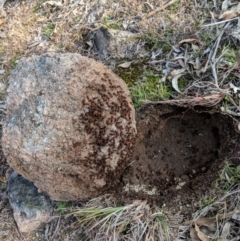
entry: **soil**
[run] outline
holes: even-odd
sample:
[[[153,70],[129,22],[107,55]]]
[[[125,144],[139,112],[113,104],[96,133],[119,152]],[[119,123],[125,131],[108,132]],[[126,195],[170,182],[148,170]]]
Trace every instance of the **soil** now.
[[[192,200],[202,196],[208,191],[212,183],[219,176],[219,170],[224,166],[224,161],[232,155],[237,137],[233,121],[230,117],[221,114],[209,109],[187,109],[164,105],[153,105],[151,106],[146,106],[138,111],[137,116],[137,123],[138,137],[136,146],[131,163],[126,170],[121,179],[123,200],[127,198],[136,199],[146,199],[150,202],[156,203],[158,206],[167,207],[175,213],[183,208],[182,206],[188,207],[193,204]]]

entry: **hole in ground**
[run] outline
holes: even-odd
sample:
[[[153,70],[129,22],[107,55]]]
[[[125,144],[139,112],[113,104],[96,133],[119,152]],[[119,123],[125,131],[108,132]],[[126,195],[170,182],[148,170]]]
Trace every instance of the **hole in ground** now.
[[[174,207],[179,204],[180,199],[183,205],[190,204],[192,200],[198,197],[201,198],[207,190],[211,188],[211,184],[217,178],[226,158],[231,156],[237,136],[232,119],[228,117],[209,109],[202,109],[194,110],[162,105],[151,105],[139,110],[137,114],[137,121],[138,137],[135,151],[132,158],[131,163],[126,169],[121,180],[122,187],[121,194],[124,199],[146,199],[150,202],[156,203],[158,206],[167,205]]]

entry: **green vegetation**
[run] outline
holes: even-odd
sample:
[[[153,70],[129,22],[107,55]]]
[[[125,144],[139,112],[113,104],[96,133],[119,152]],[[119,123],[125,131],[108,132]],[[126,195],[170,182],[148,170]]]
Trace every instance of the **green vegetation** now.
[[[40,3],[37,3],[36,5],[32,10],[33,13],[38,13],[41,9],[42,7]]]
[[[55,206],[57,211],[61,214],[62,214],[70,208],[72,207],[72,202],[61,201],[57,201],[59,202],[56,202]]]
[[[106,16],[103,21],[102,24],[103,27],[110,29],[120,29],[120,27],[116,22],[112,20],[111,16]]]
[[[44,31],[44,33],[47,38],[48,39],[49,39],[55,27],[56,26],[52,23],[48,23],[45,28]]]
[[[228,163],[226,163],[224,168],[223,169],[220,174],[220,176],[216,181],[216,186],[221,188],[227,191],[228,191],[236,185],[238,185],[240,182],[240,165],[236,167]]]
[[[236,50],[231,47],[227,46],[228,47],[224,47],[222,51],[223,59],[225,61],[231,66],[229,67],[233,67],[236,63],[237,61]]]
[[[130,87],[134,85],[134,83],[138,81],[138,80],[141,76],[143,71],[142,69],[142,65],[144,64],[136,64],[138,65],[133,64],[132,66],[127,69],[121,68],[117,68],[116,70],[116,74],[124,80],[126,84]]]
[[[201,198],[200,205],[200,209],[202,209],[210,205],[215,202],[215,198],[209,197],[210,196],[206,197],[205,196],[202,200]]]
[[[164,235],[167,241],[171,240],[170,239],[169,228],[166,216],[164,215],[158,207],[155,208],[156,213],[154,214],[155,216],[155,220],[154,218],[155,225],[160,227],[160,230],[163,230]],[[153,224],[154,226],[154,223]]]
[[[171,44],[168,43],[168,42],[160,40],[155,36],[150,34],[145,34],[142,38],[142,39],[145,43],[145,45],[147,48],[147,49],[151,50],[155,50],[159,48],[163,48],[162,49],[163,52],[167,52],[171,51],[172,47],[171,48]]]
[[[12,56],[12,57],[9,61],[8,65],[12,70],[16,65],[16,61],[19,60],[20,56],[21,58],[22,53],[21,52],[17,52],[16,54]]]
[[[210,46],[213,42],[215,39],[215,37],[213,33],[211,32],[203,31],[205,32],[200,32],[200,37],[202,41],[202,43],[206,46]]]
[[[125,206],[115,207],[90,207],[77,210],[73,214],[77,219],[81,227],[85,228],[85,231],[81,234],[83,238],[87,236],[83,234],[91,234],[92,231],[98,238],[97,240],[101,240],[107,235],[109,240],[125,240],[125,236],[129,240],[130,236],[132,241],[139,240],[145,240],[144,237],[148,237],[149,240],[170,240],[170,235],[168,222],[166,217],[158,207],[150,208],[148,204],[144,201],[136,201],[133,203]]]
[[[170,97],[170,91],[168,87],[167,87],[165,83],[159,83],[159,75],[149,72],[145,71],[143,74],[143,80],[144,81],[135,83],[130,89],[131,94],[134,104],[136,108],[141,106],[141,105],[144,100],[157,101],[167,99]]]

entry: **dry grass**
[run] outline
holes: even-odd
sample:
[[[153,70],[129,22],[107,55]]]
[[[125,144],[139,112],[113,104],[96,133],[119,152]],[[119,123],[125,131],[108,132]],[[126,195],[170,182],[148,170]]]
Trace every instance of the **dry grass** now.
[[[146,241],[149,240],[159,240],[161,241],[174,239],[174,234],[170,227],[170,223],[160,209],[156,207],[150,207],[147,203],[147,201],[135,201],[131,204],[118,207],[112,204],[110,205],[103,202],[102,197],[93,200],[83,207],[72,211],[72,213],[77,219],[79,224],[82,229],[82,236],[81,240],[87,240],[85,241],[96,240],[108,241],[127,240],[137,241],[142,240]],[[114,200],[114,198],[108,195],[108,200]]]
[[[193,220],[189,222],[184,223],[189,225],[180,227],[179,240],[188,240],[189,237],[192,241],[196,237],[202,240],[239,240],[240,234],[239,229],[240,207],[239,196],[240,192],[239,188],[236,190],[230,191],[228,192],[216,201],[213,202],[197,212],[194,216]]]
[[[137,39],[139,45],[146,47],[147,43],[146,39],[151,39],[154,48],[147,49],[148,53],[142,69],[149,69],[160,76],[158,82],[164,82],[171,92],[171,99],[166,101],[153,103],[167,103],[185,107],[204,106],[217,106],[218,110],[225,114],[230,115],[237,121],[240,115],[239,102],[239,58],[240,54],[238,47],[240,40],[238,18],[218,20],[221,13],[221,1],[180,0],[164,1],[150,0],[146,1],[140,0],[101,0],[97,1],[81,0],[51,1],[35,1],[31,0],[21,1],[6,1],[5,12],[1,10],[0,21],[0,81],[3,85],[0,89],[0,97],[4,98],[9,73],[15,66],[20,57],[49,52],[76,52],[91,57],[98,58],[97,54],[86,43],[91,33],[101,26],[137,33],[143,37]],[[163,213],[158,208],[149,206],[146,202],[137,201],[117,209],[114,203],[100,204],[95,200],[80,210],[71,210],[81,226],[86,225],[86,229],[82,229],[81,233],[88,234],[81,240],[175,240],[172,225],[172,216]],[[192,224],[199,225],[200,217],[214,217],[214,231],[221,237],[229,222],[233,222],[232,216],[220,220],[215,218],[219,214],[226,214],[239,209],[239,191],[235,191],[226,195],[197,213],[191,225],[184,225],[181,240],[187,240],[189,233],[196,233],[196,228],[192,229]],[[0,239],[12,241],[21,240],[14,223],[10,208],[2,201],[1,206],[0,229]],[[111,69],[115,70],[114,57],[110,56],[110,61],[101,60],[108,64]],[[61,232],[59,227],[59,231],[64,237],[55,240],[70,240],[70,235]],[[228,235],[234,240],[234,231],[229,231]],[[180,226],[175,217],[175,225]],[[167,43],[167,48],[161,44]],[[240,236],[235,233],[235,238]]]

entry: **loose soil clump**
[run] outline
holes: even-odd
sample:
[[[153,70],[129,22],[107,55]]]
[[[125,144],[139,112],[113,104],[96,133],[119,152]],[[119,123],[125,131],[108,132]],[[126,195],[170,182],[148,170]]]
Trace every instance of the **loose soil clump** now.
[[[217,178],[218,172],[223,165],[224,160],[231,155],[236,139],[236,133],[232,119],[217,112],[209,109],[188,109],[163,105],[154,105],[150,106],[146,106],[137,112],[137,126],[138,134],[136,148],[133,155],[131,165],[129,165],[122,177],[123,193],[130,198],[139,199],[147,199],[161,206],[169,205],[173,207],[186,204],[191,204],[191,200],[197,197],[201,197],[210,187],[213,181]]]

